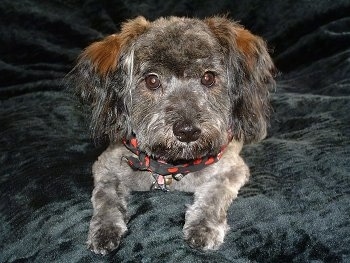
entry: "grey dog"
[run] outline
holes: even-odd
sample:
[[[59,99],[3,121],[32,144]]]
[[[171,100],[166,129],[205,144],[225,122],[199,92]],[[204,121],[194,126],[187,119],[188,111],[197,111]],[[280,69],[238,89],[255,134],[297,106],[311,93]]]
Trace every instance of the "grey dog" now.
[[[269,101],[269,91],[275,87],[274,66],[264,41],[227,17],[211,17],[204,20],[178,17],[160,18],[151,23],[141,16],[123,24],[120,32],[93,43],[84,50],[72,72],[75,90],[84,100],[90,102],[92,111],[91,126],[93,136],[109,138],[110,145],[101,155],[93,166],[94,188],[92,196],[93,212],[88,237],[88,247],[96,253],[105,254],[117,248],[127,229],[127,197],[130,191],[145,191],[157,188],[165,192],[176,190],[194,192],[194,202],[186,211],[183,231],[185,239],[191,247],[205,250],[216,249],[223,243],[225,234],[229,228],[227,224],[227,209],[249,177],[249,169],[239,154],[243,144],[258,141],[265,137],[270,110]]]

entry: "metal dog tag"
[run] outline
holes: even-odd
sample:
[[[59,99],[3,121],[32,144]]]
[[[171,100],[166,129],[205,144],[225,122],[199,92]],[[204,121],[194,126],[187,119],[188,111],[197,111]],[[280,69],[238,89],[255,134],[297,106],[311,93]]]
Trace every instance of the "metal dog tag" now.
[[[168,192],[169,190],[168,186],[171,182],[168,181],[168,178],[164,178],[164,176],[154,173],[152,175],[155,180],[152,184],[151,189],[152,190],[160,190],[164,192]]]

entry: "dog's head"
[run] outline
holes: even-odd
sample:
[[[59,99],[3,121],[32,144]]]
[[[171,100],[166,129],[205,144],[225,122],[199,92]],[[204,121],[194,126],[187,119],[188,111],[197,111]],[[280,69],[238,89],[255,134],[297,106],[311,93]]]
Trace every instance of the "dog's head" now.
[[[172,17],[159,19],[151,23],[141,16],[124,24],[119,34],[112,35],[92,44],[84,50],[73,73],[77,91],[83,99],[90,101],[92,105],[92,131],[96,137],[108,135],[111,141],[129,138],[134,132],[139,142],[140,149],[155,157],[168,160],[191,159],[218,153],[223,145],[227,144],[231,138],[247,143],[260,140],[266,136],[267,120],[269,112],[269,104],[268,100],[269,90],[274,87],[273,71],[274,67],[264,41],[243,28],[238,24],[223,17],[215,17],[203,20]]]

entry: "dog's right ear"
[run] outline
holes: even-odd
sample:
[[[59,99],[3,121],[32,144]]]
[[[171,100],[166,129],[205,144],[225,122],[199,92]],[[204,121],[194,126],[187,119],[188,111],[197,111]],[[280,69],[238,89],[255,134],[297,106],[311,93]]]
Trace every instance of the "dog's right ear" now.
[[[132,77],[127,74],[129,71],[128,67],[132,67],[130,60],[132,56],[130,48],[132,46],[132,42],[148,29],[150,23],[143,17],[139,17],[130,20],[122,25],[120,33],[111,35],[98,42],[93,43],[84,50],[80,56],[77,64],[70,74],[69,78],[74,86],[76,93],[86,102],[90,103],[92,108],[91,129],[94,137],[99,138],[108,136],[111,141],[116,141],[123,137],[127,137],[131,130],[128,120],[127,106],[126,103],[128,77]]]

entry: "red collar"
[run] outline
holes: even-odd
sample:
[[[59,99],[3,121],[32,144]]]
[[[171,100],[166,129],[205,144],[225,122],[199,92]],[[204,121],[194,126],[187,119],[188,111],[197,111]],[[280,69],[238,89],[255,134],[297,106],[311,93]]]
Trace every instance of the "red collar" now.
[[[135,170],[148,171],[154,174],[164,176],[168,175],[172,175],[176,179],[178,174],[185,175],[189,173],[198,171],[210,165],[219,161],[226,147],[225,145],[218,155],[214,156],[208,156],[186,162],[186,163],[175,165],[158,160],[152,158],[139,150],[138,146],[138,142],[135,137],[129,140],[123,140],[123,143],[127,149],[128,149],[138,157],[130,156],[124,156],[128,163],[130,167]]]

